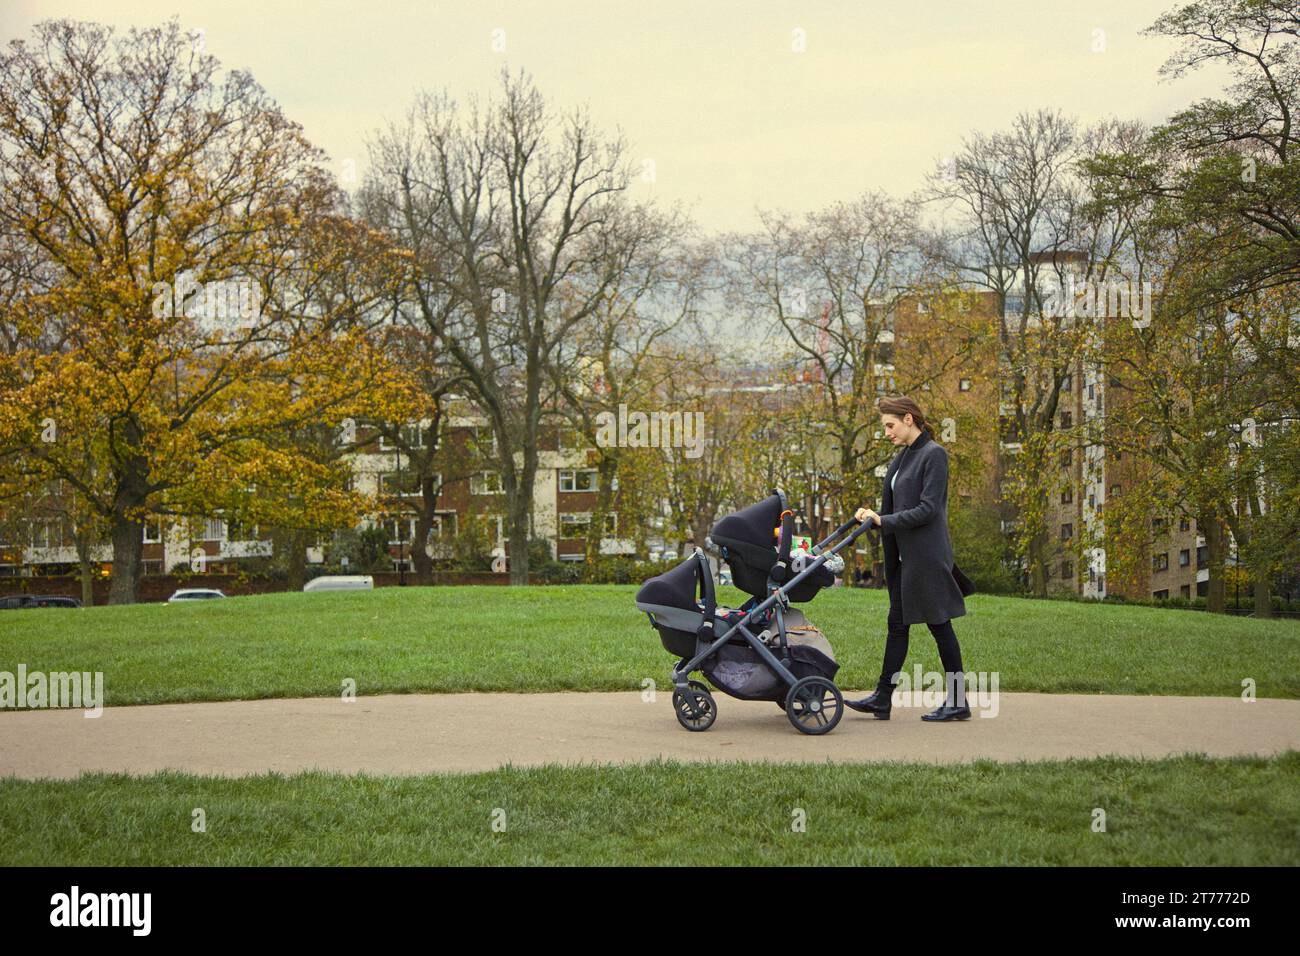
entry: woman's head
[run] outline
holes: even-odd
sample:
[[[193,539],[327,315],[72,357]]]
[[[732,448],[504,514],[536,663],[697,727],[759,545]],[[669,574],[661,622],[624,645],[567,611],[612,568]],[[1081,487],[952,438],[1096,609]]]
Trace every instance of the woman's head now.
[[[904,396],[895,396],[882,399],[877,405],[886,437],[894,444],[911,444],[923,429],[934,437],[933,429],[926,420],[923,411],[912,398]]]

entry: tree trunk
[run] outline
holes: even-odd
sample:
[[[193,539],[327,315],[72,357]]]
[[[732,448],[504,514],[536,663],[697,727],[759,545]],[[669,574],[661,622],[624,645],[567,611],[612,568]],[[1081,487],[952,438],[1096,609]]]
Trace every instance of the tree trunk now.
[[[508,522],[510,531],[508,550],[510,585],[528,585],[528,499],[521,493],[511,510]]]
[[[111,538],[113,549],[112,574],[109,601],[111,605],[137,603],[140,579],[144,526],[120,513],[113,518]]]
[[[1225,588],[1224,571],[1226,558],[1222,525],[1217,516],[1207,510],[1200,513],[1197,520],[1198,526],[1206,538],[1208,579],[1207,588],[1207,610],[1211,613],[1225,613]]]
[[[1254,616],[1258,618],[1273,618],[1271,581],[1270,576],[1266,567],[1257,567],[1254,571],[1253,578]]]
[[[141,574],[144,526],[141,522],[143,510],[148,498],[148,462],[137,450],[141,445],[140,427],[132,418],[124,424],[123,432],[128,450],[117,470],[111,521],[111,538],[113,550],[112,571],[109,604],[132,604],[137,602]]]
[[[1047,593],[1047,584],[1046,563],[1043,556],[1045,552],[1046,532],[1040,531],[1033,536],[1030,543],[1028,555],[1031,579],[1031,593],[1036,597],[1045,597]]]
[[[75,538],[79,564],[79,572],[82,596],[81,601],[83,606],[88,607],[93,606],[94,600],[93,587],[94,573],[90,557],[91,542],[85,533],[78,533]]]
[[[429,552],[429,545],[441,487],[434,489],[434,476],[428,473],[428,463],[431,459],[432,451],[427,459],[420,485],[421,494],[415,533],[415,540],[412,544],[411,554],[417,582],[423,585],[433,585],[433,559]]]
[[[705,516],[697,514],[695,519],[691,525],[691,533],[693,546],[703,549],[712,529],[713,520],[711,516]]]
[[[507,525],[509,532],[508,552],[510,585],[525,585],[529,584],[528,571],[529,518],[532,505],[536,467],[535,463],[530,466],[526,451],[524,468],[516,473],[517,484],[512,494],[507,488],[508,507],[509,511]]]
[[[290,529],[287,534],[286,549],[287,568],[286,579],[286,589],[292,592],[301,591],[306,582],[306,573],[307,543],[308,533],[302,529]]]
[[[593,562],[600,554],[600,543],[604,535],[605,520],[612,508],[613,492],[612,487],[613,479],[617,472],[618,460],[610,455],[603,455],[597,463],[598,481],[598,498],[597,505],[593,512],[585,547],[587,562]]]

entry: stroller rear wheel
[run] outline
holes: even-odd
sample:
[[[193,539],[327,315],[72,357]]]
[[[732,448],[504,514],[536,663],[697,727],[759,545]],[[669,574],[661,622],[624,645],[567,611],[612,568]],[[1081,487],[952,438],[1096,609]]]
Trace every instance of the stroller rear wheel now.
[[[802,733],[816,735],[828,733],[838,724],[843,712],[843,697],[837,686],[827,678],[815,676],[799,679],[791,688],[786,697],[786,713],[793,726]]]
[[[675,690],[672,697],[674,708],[678,721],[685,729],[695,732],[705,731],[711,727],[716,718],[716,708],[713,697],[704,685],[697,681],[690,681],[686,692]]]

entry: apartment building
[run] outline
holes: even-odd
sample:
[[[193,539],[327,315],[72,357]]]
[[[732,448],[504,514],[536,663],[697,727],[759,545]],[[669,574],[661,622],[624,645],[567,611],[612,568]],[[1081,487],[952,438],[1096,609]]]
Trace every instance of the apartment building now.
[[[1204,596],[1208,580],[1206,540],[1190,517],[1150,514],[1148,538],[1141,542],[1143,571],[1124,582],[1107,580],[1105,505],[1131,487],[1131,459],[1106,439],[1108,418],[1127,398],[1122,381],[1104,367],[1104,341],[1093,354],[1103,356],[1101,361],[1078,360],[1063,378],[1054,426],[1067,441],[1051,466],[1056,480],[1050,488],[1045,519],[1048,531],[1047,582],[1049,590],[1065,590],[1095,599],[1118,593],[1134,599]],[[1001,510],[1004,530],[1010,531],[1017,519],[1002,490],[1014,456],[1024,453],[1022,437],[1016,433],[1007,363],[995,348],[973,351],[967,361],[934,377],[928,392],[940,401],[929,403],[955,409],[968,419],[991,427],[959,430],[945,443],[951,447],[971,440],[979,446],[974,452],[986,466],[968,480],[957,479],[949,495]],[[896,364],[911,360],[908,341],[924,339],[937,304],[919,296],[901,300],[894,315],[892,361],[880,371],[892,377]],[[960,308],[974,315],[1019,317],[1024,303],[1021,296],[981,291],[963,293]],[[1058,255],[1068,267],[1073,254]],[[914,396],[926,407],[925,393]],[[1105,322],[1094,327],[1104,336]]]
[[[483,418],[457,414],[444,422],[433,485],[440,490],[426,549],[436,561],[452,554],[452,540],[469,521],[484,521],[496,554],[504,557],[509,535],[497,444]],[[544,427],[539,443],[539,464],[534,487],[533,536],[545,539],[558,560],[583,561],[600,490],[592,450],[579,441],[572,428]],[[420,493],[410,459],[428,446],[430,422],[406,424],[402,433],[403,451],[366,424],[355,424],[355,450],[345,456],[351,467],[351,487],[380,501],[381,509],[364,517],[361,527],[384,527],[388,532],[388,547],[394,570],[411,570]],[[234,523],[218,513],[183,521],[154,518],[146,522],[142,557],[145,573],[165,573],[179,568],[235,570],[242,559],[271,556],[274,547],[268,529]],[[12,509],[0,524],[0,575],[71,573],[80,566],[74,524],[67,515],[65,490],[56,482],[30,496],[23,509]],[[632,539],[619,536],[618,513],[607,514],[598,547],[602,554],[632,554],[636,548]],[[88,548],[90,560],[107,572],[111,566],[111,546],[101,542]],[[308,563],[324,561],[325,534],[307,546]],[[615,513],[618,499],[616,478],[613,486]]]

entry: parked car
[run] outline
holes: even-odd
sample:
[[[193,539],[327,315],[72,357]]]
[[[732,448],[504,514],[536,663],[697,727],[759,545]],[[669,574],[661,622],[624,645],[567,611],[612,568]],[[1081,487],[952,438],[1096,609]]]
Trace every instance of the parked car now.
[[[185,601],[215,599],[228,597],[220,589],[214,589],[197,588],[193,589],[178,589],[168,599],[167,603],[173,603]]]
[[[369,575],[328,575],[318,577],[308,582],[303,588],[304,592],[335,590],[374,589],[373,577]]]
[[[11,609],[49,607],[78,608],[82,606],[80,601],[73,597],[58,595],[38,595],[24,594],[8,596],[0,599],[0,609]]]

